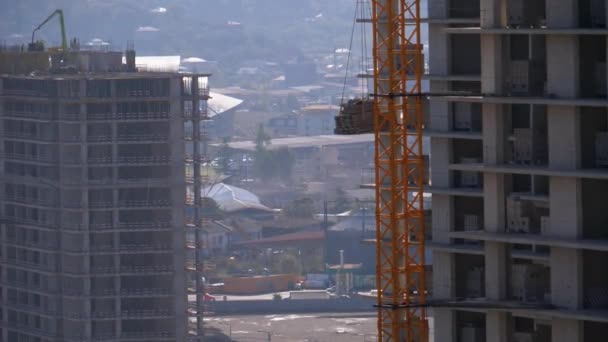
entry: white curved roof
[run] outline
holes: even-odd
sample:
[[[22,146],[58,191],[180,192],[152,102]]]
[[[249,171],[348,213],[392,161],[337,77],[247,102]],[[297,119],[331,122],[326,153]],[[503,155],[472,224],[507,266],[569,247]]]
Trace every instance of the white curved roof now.
[[[255,194],[243,189],[222,183],[218,183],[201,189],[202,197],[209,197],[216,201],[216,202],[221,209],[226,212],[234,212],[247,209],[253,209],[265,211],[271,211],[273,210],[263,205]]]

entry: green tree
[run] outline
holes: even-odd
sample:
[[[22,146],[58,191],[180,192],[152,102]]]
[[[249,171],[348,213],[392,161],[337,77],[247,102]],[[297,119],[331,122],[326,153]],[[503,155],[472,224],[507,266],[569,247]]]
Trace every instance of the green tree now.
[[[255,142],[256,144],[256,152],[265,151],[267,146],[271,144],[271,137],[265,132],[264,125],[260,122],[257,129]]]
[[[294,200],[288,203],[284,209],[285,214],[290,217],[305,218],[312,218],[314,214],[314,210],[313,199],[306,197]]]
[[[220,156],[220,167],[223,173],[227,173],[229,168],[229,163],[232,156],[233,152],[229,145],[230,139],[230,137],[225,137],[222,139],[222,143],[220,147],[218,153],[219,158]]]
[[[224,213],[217,203],[213,198],[209,197],[203,197],[201,201],[201,217],[206,219],[215,220],[219,220],[224,218]]]
[[[275,160],[273,157],[273,153],[264,149],[255,152],[254,161],[253,167],[255,175],[265,181],[273,179],[277,174],[277,169],[275,165]]]
[[[346,192],[340,187],[336,187],[336,195],[333,208],[334,212],[340,213],[348,210],[352,208],[352,204],[348,197]]]
[[[295,157],[293,153],[286,147],[282,147],[272,153],[273,161],[274,166],[276,166],[277,174],[280,179],[284,181],[288,181],[291,180],[295,163]]]

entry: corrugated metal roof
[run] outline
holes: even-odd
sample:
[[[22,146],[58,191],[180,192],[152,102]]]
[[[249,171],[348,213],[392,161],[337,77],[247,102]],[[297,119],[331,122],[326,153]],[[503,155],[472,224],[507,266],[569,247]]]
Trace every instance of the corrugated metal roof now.
[[[243,101],[243,100],[214,92],[210,92],[210,98],[207,102],[209,111],[209,116],[212,117],[220,114],[230,110],[240,105]]]
[[[202,196],[212,198],[222,210],[229,213],[249,209],[253,209],[271,212],[272,210],[262,204],[257,196],[246,190],[222,183],[218,183],[201,189]]]

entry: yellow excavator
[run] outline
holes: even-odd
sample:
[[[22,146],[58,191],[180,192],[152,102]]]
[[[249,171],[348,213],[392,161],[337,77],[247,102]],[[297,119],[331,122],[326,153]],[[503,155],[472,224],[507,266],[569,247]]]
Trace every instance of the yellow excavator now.
[[[59,16],[59,20],[61,32],[62,44],[60,48],[55,48],[55,50],[61,50],[65,53],[68,49],[68,46],[65,27],[63,11],[61,9],[57,9],[52,13],[40,24],[33,30],[31,42],[28,47],[29,51],[40,51],[44,50],[44,45],[42,41],[35,41],[35,33],[39,30],[52,19],[56,16]]]

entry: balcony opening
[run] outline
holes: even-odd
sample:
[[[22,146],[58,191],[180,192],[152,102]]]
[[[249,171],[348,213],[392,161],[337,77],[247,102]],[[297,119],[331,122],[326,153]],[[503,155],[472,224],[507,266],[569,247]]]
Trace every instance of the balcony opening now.
[[[509,298],[516,301],[528,303],[548,303],[551,301],[550,274],[550,267],[542,263],[524,259],[519,259],[513,258],[509,266]]]
[[[506,159],[510,164],[523,165],[547,165],[548,161],[548,145],[547,122],[546,106],[534,105],[518,105],[511,105],[510,124],[506,125],[510,128],[506,153]]]
[[[529,28],[534,27],[536,28],[545,26],[546,20],[545,0],[509,0],[507,4],[507,27],[518,28]]]
[[[479,18],[480,14],[480,0],[450,0],[449,3],[449,18],[456,19],[462,19]]]
[[[174,337],[175,325],[174,320],[160,319],[150,319],[146,320],[136,319],[123,319],[121,326],[121,336],[128,338],[143,338],[144,340],[147,338],[156,338],[160,337],[169,338]]]
[[[473,197],[455,196],[453,200],[454,214],[453,231],[460,232],[466,232],[479,231],[483,229],[483,198]],[[463,239],[452,239],[455,244],[479,246],[483,245],[482,241],[477,240]]]
[[[114,238],[113,233],[94,233],[90,234],[90,238],[89,245],[92,250],[108,250],[114,248]]]
[[[607,80],[606,57],[606,41],[605,36],[592,36],[584,35],[578,37],[579,41],[579,84],[581,97],[586,98],[606,98],[607,94]]]
[[[528,234],[547,234],[549,227],[549,202],[545,199],[541,199],[516,193],[512,193],[507,196],[506,203],[506,223],[507,231],[511,233]]]
[[[474,132],[482,132],[482,125],[481,104],[477,103],[467,103],[455,102],[451,104],[451,126],[453,131]]]
[[[545,89],[547,77],[546,56],[546,38],[542,35],[509,35],[507,38],[510,54],[510,58],[507,64],[506,92],[508,95],[521,96],[540,96],[545,93]]]
[[[551,326],[550,322],[543,322],[529,318],[519,317],[514,317],[511,321],[513,329],[512,340],[514,342],[552,342],[552,337]]]
[[[168,275],[159,275],[151,276],[141,275],[139,276],[122,276],[120,279],[120,286],[123,291],[128,292],[135,292],[145,290],[160,289],[164,289],[168,291],[173,288],[173,281],[172,276]]]
[[[578,0],[579,18],[579,26],[583,28],[606,28],[606,9],[604,0]]]
[[[91,330],[92,336],[94,340],[97,339],[102,340],[111,336],[115,336],[114,334],[115,330],[116,322],[112,321],[103,321],[95,320],[92,321]]]
[[[453,171],[453,182],[455,188],[478,189],[483,189],[483,173],[474,171]]]
[[[580,115],[580,122],[581,156],[581,166],[584,168],[608,168],[608,112],[606,108],[600,108],[582,107]]]
[[[608,260],[608,252],[590,251],[583,251],[583,296],[584,300],[583,305],[585,309],[608,309],[608,272],[606,272],[606,260]]]
[[[456,313],[457,341],[462,342],[486,342],[486,319],[484,313],[460,311],[457,311]]]
[[[454,75],[480,75],[481,71],[481,41],[479,35],[459,34],[450,35],[450,57],[451,61],[450,68],[450,73]]]
[[[450,91],[457,93],[461,93],[467,95],[477,95],[481,93],[481,82],[477,81],[451,81],[449,87]]]
[[[456,297],[466,299],[481,298],[485,296],[485,265],[484,256],[463,254],[455,254],[456,276]]]
[[[604,342],[608,333],[608,323],[585,321],[584,324],[584,342]]]
[[[483,161],[483,155],[482,142],[478,140],[460,139],[452,139],[452,162],[456,164],[464,164],[479,163]]]
[[[91,279],[91,293],[94,295],[103,295],[114,294],[115,288],[115,281],[114,277],[95,277]]]
[[[608,240],[608,231],[606,228],[608,225],[608,210],[606,210],[606,204],[605,199],[608,192],[608,181],[604,180],[582,179],[582,202],[583,224],[583,237],[587,239],[595,239]]]

